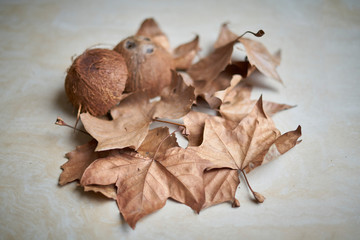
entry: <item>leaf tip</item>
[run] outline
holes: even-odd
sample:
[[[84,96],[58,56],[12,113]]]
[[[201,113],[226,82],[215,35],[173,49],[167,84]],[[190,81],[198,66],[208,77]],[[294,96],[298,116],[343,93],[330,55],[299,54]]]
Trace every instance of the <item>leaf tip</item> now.
[[[240,207],[240,203],[238,199],[234,198],[234,202],[233,200],[232,205],[233,208],[237,208]]]

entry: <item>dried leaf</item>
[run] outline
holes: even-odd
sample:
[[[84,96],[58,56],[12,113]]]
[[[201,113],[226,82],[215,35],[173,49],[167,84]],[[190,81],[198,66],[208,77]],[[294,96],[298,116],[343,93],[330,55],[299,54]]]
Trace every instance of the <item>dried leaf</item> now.
[[[202,81],[209,82],[215,79],[226,67],[230,62],[233,51],[233,46],[239,41],[235,40],[217,49],[209,55],[198,62],[194,64],[188,69],[187,73],[191,76],[194,81]]]
[[[230,202],[232,203],[238,201],[235,197],[236,189],[240,182],[238,174],[236,170],[225,168],[219,169],[213,169],[204,173],[205,202],[202,208],[206,208],[220,203],[226,202]]]
[[[283,84],[283,82],[280,77],[276,70],[276,68],[279,64],[279,59],[274,57],[266,48],[263,44],[257,41],[248,39],[246,38],[240,38],[239,40],[244,46],[249,61],[252,65],[256,66],[257,69],[266,76],[267,76],[278,81]]]
[[[227,89],[225,91],[214,93],[218,98],[222,98],[223,102],[220,108],[220,114],[225,118],[232,121],[239,122],[252,110],[257,101],[250,99],[251,95],[252,87],[247,84],[239,84],[233,88]],[[271,116],[280,111],[292,108],[293,106],[285,104],[280,104],[272,102],[267,101],[263,101],[263,106],[265,113]]]
[[[136,222],[143,217],[161,208],[165,205],[167,199],[171,198],[179,202],[186,204],[196,211],[200,211],[205,199],[203,184],[203,171],[208,165],[208,161],[201,159],[194,152],[177,147],[169,148],[164,154],[154,154],[154,158],[146,158],[132,151],[123,151],[116,156],[96,160],[87,168],[81,180],[81,184],[85,186],[93,184],[102,185],[116,184],[118,190],[117,195],[117,201],[119,209],[125,219],[132,228],[135,228]],[[162,139],[158,138],[155,142],[163,142],[172,141],[171,138]]]
[[[137,152],[141,154],[142,156],[150,158],[154,158],[155,153],[157,152],[157,157],[160,157],[160,155],[164,155],[167,149],[174,147],[179,147],[177,143],[176,137],[174,133],[170,135],[169,133],[169,129],[166,127],[158,127],[160,128],[156,128],[149,131],[147,136],[138,149]]]
[[[172,71],[172,80],[171,85],[163,90],[161,94],[161,100],[154,103],[154,111],[153,118],[164,118],[177,119],[183,116],[190,111],[192,105],[195,100],[194,88],[185,84],[182,78],[182,76],[174,71]]]
[[[221,100],[223,103],[225,98],[233,88],[235,88],[238,83],[242,80],[242,77],[239,75],[233,75],[233,76],[230,82],[230,86],[228,87],[224,90],[222,90],[215,92],[214,96]]]
[[[276,70],[276,68],[280,63],[280,51],[276,52],[274,56],[271,54],[269,52],[263,44],[257,41],[245,38],[241,38],[237,35],[231,31],[229,29],[226,23],[222,25],[217,41],[214,46],[215,48],[219,48],[234,41],[238,38],[238,41],[242,43],[245,49],[249,62],[257,68],[261,73],[282,83],[283,83],[279,75]]]
[[[151,38],[152,41],[161,46],[165,49],[169,51],[170,51],[170,46],[169,41],[167,37],[162,31],[155,20],[152,18],[148,18],[143,21],[141,25],[136,34],[136,36],[142,36]]]
[[[228,23],[223,23],[221,27],[220,32],[216,41],[214,45],[214,48],[219,48],[237,39],[238,39],[239,36],[234,33],[228,29]]]
[[[188,86],[193,86],[194,84],[193,79],[185,72],[178,72],[181,76],[183,79],[184,83]]]
[[[109,184],[111,185],[94,185],[84,186],[84,191],[91,191],[100,193],[106,197],[112,199],[116,200],[116,188],[114,184]]]
[[[217,116],[208,115],[208,114],[200,112],[190,111],[183,119],[185,125],[188,132],[188,136],[186,136],[188,139],[188,146],[198,146],[202,143],[203,139],[203,135],[205,123],[205,119],[212,118],[213,121],[216,121],[222,124],[228,129],[232,129],[236,127],[237,123],[225,119]]]
[[[196,37],[191,41],[187,43],[181,45],[174,49],[173,53],[174,61],[175,66],[177,70],[185,70],[189,68],[192,63],[193,60],[196,56],[199,50],[200,50],[199,45],[199,37],[197,34]]]
[[[111,110],[111,114],[114,120],[110,121],[94,117],[87,113],[81,114],[81,119],[87,132],[98,141],[98,145],[95,151],[99,151],[113,149],[121,149],[127,147],[137,149],[145,138],[147,134],[152,118],[148,110],[152,108],[145,93],[140,92],[132,95],[124,99],[116,108]]]
[[[211,168],[227,168],[235,171],[239,170],[249,172],[255,168],[277,157],[297,144],[297,140],[301,135],[301,131],[300,127],[296,130],[285,134],[281,136],[279,131],[275,126],[273,122],[265,113],[262,106],[262,99],[260,98],[253,109],[238,125],[235,129],[231,130],[227,129],[220,123],[211,118],[205,119],[204,141],[199,147],[190,147],[202,157],[214,163]],[[227,197],[235,192],[235,182],[231,182],[230,187],[231,191],[224,197],[223,201],[228,201],[232,198]],[[220,200],[213,202],[208,199],[207,205],[218,204]],[[216,192],[219,190],[208,187],[206,191]]]
[[[234,74],[239,74],[245,77],[249,75],[253,70],[247,61],[243,62],[238,61],[233,64],[230,64],[234,46],[239,40],[235,40],[223,46],[218,48],[212,53],[208,56],[202,59],[190,67],[187,72],[193,80],[193,85],[195,88],[195,95],[203,97],[209,104],[211,108],[217,108],[221,103],[218,98],[214,97],[214,93],[218,91],[226,89],[230,84],[232,78]]]
[[[184,84],[180,75],[173,71],[171,76],[173,76],[171,85],[163,90],[162,95],[160,100],[155,102],[150,103],[147,94],[143,92],[134,93],[126,98],[116,107],[111,110],[111,115],[113,119],[110,121],[94,117],[87,113],[81,114],[81,119],[87,132],[99,142],[96,151],[115,149],[121,149],[127,147],[137,149],[144,140],[148,132],[150,124],[154,118],[165,118],[176,119],[182,117],[190,110],[195,98],[193,87]]]
[[[63,171],[60,176],[59,181],[59,185],[64,185],[68,183],[76,180],[80,180],[81,177],[86,168],[96,159],[100,157],[104,153],[98,152],[94,152],[97,144],[96,140],[91,140],[91,141],[83,145],[75,147],[76,149],[66,154],[65,157],[68,158],[68,161],[60,167],[64,170]]]
[[[240,207],[240,201],[239,203],[238,199],[235,198],[232,204],[233,209],[234,208],[236,208]]]

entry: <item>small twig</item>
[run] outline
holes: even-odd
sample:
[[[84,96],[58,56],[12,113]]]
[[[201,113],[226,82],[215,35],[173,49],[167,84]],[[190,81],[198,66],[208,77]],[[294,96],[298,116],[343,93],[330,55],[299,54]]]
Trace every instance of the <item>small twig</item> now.
[[[70,128],[75,130],[73,131],[78,131],[88,135],[90,136],[91,135],[87,132],[72,126],[64,122],[64,120],[62,118],[58,117],[55,123],[56,125],[69,127]]]

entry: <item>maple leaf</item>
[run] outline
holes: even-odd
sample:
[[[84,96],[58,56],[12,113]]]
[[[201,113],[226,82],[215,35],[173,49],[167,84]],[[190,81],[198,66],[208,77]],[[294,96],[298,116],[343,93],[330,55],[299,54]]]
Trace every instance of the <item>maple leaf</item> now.
[[[137,152],[141,154],[142,156],[150,158],[154,158],[155,153],[157,153],[157,156],[163,155],[166,151],[168,149],[174,147],[179,147],[179,146],[176,139],[175,134],[173,134],[169,135],[169,129],[166,127],[158,127],[160,128],[156,128],[149,131],[145,139],[142,143]],[[158,141],[161,140],[160,142]]]
[[[243,78],[239,75],[233,75],[231,80],[230,82],[230,86],[225,89],[226,90],[221,90],[214,93],[214,96],[221,100],[223,103],[225,99],[225,98],[238,84],[242,79]]]
[[[142,23],[140,27],[135,35],[138,36],[142,36],[151,38],[151,40],[155,43],[159,45],[168,51],[170,51],[170,45],[169,41],[167,37],[162,31],[156,21],[152,18],[146,18]]]
[[[301,130],[300,126],[295,130],[281,135],[279,131],[275,126],[273,122],[265,113],[263,109],[261,96],[253,109],[234,129],[228,129],[219,122],[211,118],[207,118],[205,122],[204,139],[202,143],[199,147],[189,147],[195,151],[203,158],[213,162],[211,169],[222,168],[232,169],[232,171],[238,172],[238,170],[248,173],[255,168],[270,161],[275,158],[284,153],[293,147],[298,143],[297,139],[301,136]],[[234,195],[238,181],[235,178],[231,183],[227,182],[227,185],[231,186],[231,191],[222,199],[225,201],[236,199]],[[222,184],[217,183],[214,187],[204,186],[207,192],[205,196],[213,196],[218,192],[226,191],[221,188]],[[206,207],[221,202],[218,198],[206,199]],[[260,202],[261,195],[253,193]],[[227,178],[224,180],[229,181],[234,178]]]
[[[65,157],[68,158],[68,161],[60,167],[64,170],[63,171],[60,176],[59,181],[59,185],[64,185],[73,181],[80,180],[86,168],[95,160],[99,158],[109,156],[115,152],[111,151],[95,152],[95,149],[97,144],[96,140],[92,139],[91,141],[85,144],[76,147],[76,149],[66,154]],[[106,186],[86,186],[83,191],[91,191],[98,192],[102,193],[105,197],[116,199],[116,192],[114,184]]]
[[[271,54],[263,44],[257,41],[245,38],[240,38],[240,40],[239,40],[243,45],[247,54],[248,59],[251,64],[255,66],[262,73],[266,76],[267,76],[278,81],[283,84],[283,82],[280,77],[276,70],[276,68],[279,64],[279,60]]]
[[[204,179],[205,201],[202,209],[221,203],[226,202],[231,202],[233,203],[239,201],[235,197],[236,189],[240,182],[238,172],[228,168],[223,168],[219,169],[214,169],[207,171],[205,171],[204,175]]]
[[[238,40],[244,46],[247,57],[250,64],[255,66],[260,72],[269,77],[283,83],[279,75],[276,70],[276,68],[280,63],[280,52],[278,52],[274,55],[271,54],[263,44],[257,41],[246,38],[240,37],[231,31],[230,31],[226,23],[222,25],[222,26],[217,40],[215,44],[214,43],[215,48],[219,48],[232,42]]]
[[[104,153],[100,152],[94,152],[96,147],[97,143],[94,139],[89,142],[83,145],[77,146],[76,149],[68,153],[64,156],[69,160],[61,166],[62,172],[59,179],[59,185],[64,185],[68,183],[76,180],[80,180],[81,177],[86,168],[96,159],[100,157]]]
[[[228,27],[228,23],[223,23],[220,29],[220,32],[216,41],[214,44],[214,49],[219,48],[227,44],[236,40],[239,36],[231,31],[230,30]]]
[[[216,49],[206,57],[201,59],[201,60],[194,64],[188,69],[188,73],[194,80],[199,81],[203,80],[208,81],[214,80],[218,76],[221,71],[223,71],[230,62],[233,51],[233,46],[237,43],[237,39],[221,47]]]
[[[174,147],[166,150],[159,148],[159,144],[171,145],[175,144],[173,138],[162,139],[163,136],[157,138],[152,135],[151,138],[154,144],[146,150],[152,158],[145,157],[133,151],[122,150],[118,155],[96,160],[86,169],[81,180],[81,184],[85,186],[94,184],[99,185],[107,185],[115,183],[117,188],[117,203],[120,211],[129,225],[135,229],[136,222],[143,217],[161,208],[165,205],[167,199],[171,198],[179,202],[186,204],[199,213],[205,198],[203,186],[203,171],[208,165],[208,161],[198,157],[196,153],[178,147]]]
[[[253,86],[246,84],[241,83],[233,87],[233,84],[228,88],[222,91],[217,92],[213,95],[222,100],[223,103],[221,104],[219,112],[225,118],[233,121],[240,122],[253,108],[257,101],[258,100],[250,100],[251,95],[252,87]],[[289,109],[295,106],[285,104],[281,104],[268,101],[263,101],[263,106],[265,113],[271,116],[280,111]]]
[[[171,85],[163,89],[160,100],[150,103],[149,98],[144,92],[138,92],[131,95],[124,99],[118,106],[114,107],[111,111],[112,120],[101,119],[92,116],[88,113],[81,114],[81,119],[87,132],[98,141],[98,145],[95,151],[100,151],[112,149],[121,149],[127,147],[138,149],[148,133],[149,126],[155,118],[165,118],[176,119],[182,117],[190,110],[195,98],[193,87],[185,85],[181,76],[172,70],[172,80]]]
[[[116,200],[116,189],[115,184],[112,184],[108,185],[94,185],[84,186],[84,191],[86,192],[91,191],[100,193],[106,197],[112,199]]]
[[[188,133],[187,137],[188,141],[188,146],[198,146],[202,143],[203,139],[203,135],[205,123],[205,119],[212,118],[212,121],[216,121],[223,125],[224,127],[228,129],[232,129],[236,127],[238,123],[224,119],[224,118],[217,116],[213,116],[205,113],[199,112],[191,111],[186,115],[184,116],[183,120],[186,127]]]
[[[153,110],[152,118],[164,118],[177,119],[183,116],[189,112],[194,101],[195,101],[194,88],[185,84],[181,75],[174,71],[172,71],[172,79],[171,84],[162,91],[160,101],[154,103]]]
[[[239,74],[243,77],[246,77],[253,72],[254,69],[251,66],[248,61],[236,61],[232,64],[231,61],[234,45],[240,40],[236,39],[220,47],[215,49],[215,51],[195,64],[191,65],[187,72],[192,79],[195,90],[195,95],[200,96],[206,100],[212,108],[217,108],[220,104],[217,98],[213,96],[215,92],[226,89],[230,84],[232,78],[234,74]]]
[[[185,70],[189,68],[192,63],[193,60],[196,56],[199,50],[200,50],[199,45],[199,37],[197,34],[196,37],[191,41],[187,43],[183,44],[180,45],[173,50],[173,53],[174,63],[177,70]]]
[[[149,112],[151,105],[147,96],[147,95],[142,92],[138,92],[124,99],[117,108],[112,110],[111,114],[114,119],[110,121],[91,116],[89,113],[82,113],[80,116],[86,130],[90,134],[99,142],[95,150],[96,151],[100,151],[112,149],[129,147],[137,149],[146,136],[152,119],[151,112]]]

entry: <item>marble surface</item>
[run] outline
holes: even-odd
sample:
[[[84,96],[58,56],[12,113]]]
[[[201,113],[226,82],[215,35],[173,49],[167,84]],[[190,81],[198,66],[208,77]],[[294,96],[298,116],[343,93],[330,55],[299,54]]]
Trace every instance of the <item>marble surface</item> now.
[[[360,78],[360,1],[227,1],[104,1],[15,1],[9,0],[0,2],[0,132],[0,239],[270,239],[358,239],[360,232],[360,177]],[[294,109],[280,113],[273,118],[281,132],[295,129],[299,123],[303,129],[303,142],[288,153],[271,163],[254,170],[248,177],[255,189],[267,197],[265,204],[258,205],[252,202],[246,187],[242,182],[237,194],[242,206],[235,210],[225,203],[205,210],[198,215],[185,206],[169,201],[163,209],[141,220],[133,231],[120,216],[115,202],[106,200],[90,193],[84,194],[75,183],[62,187],[57,185],[61,165],[66,161],[64,154],[87,140],[84,136],[54,125],[55,117],[60,116],[70,122],[74,122],[75,113],[65,97],[63,85],[66,69],[71,65],[71,56],[80,54],[87,48],[98,43],[111,47],[135,31],[145,17],[155,17],[170,39],[172,46],[190,40],[196,33],[201,36],[202,56],[209,52],[223,22],[228,21],[232,30],[238,33],[248,30],[264,29],[267,34],[260,40],[272,51],[282,48],[282,63],[278,70],[285,83],[285,87],[268,79],[259,82],[252,96],[256,99],[262,92],[264,99],[298,105]]]

